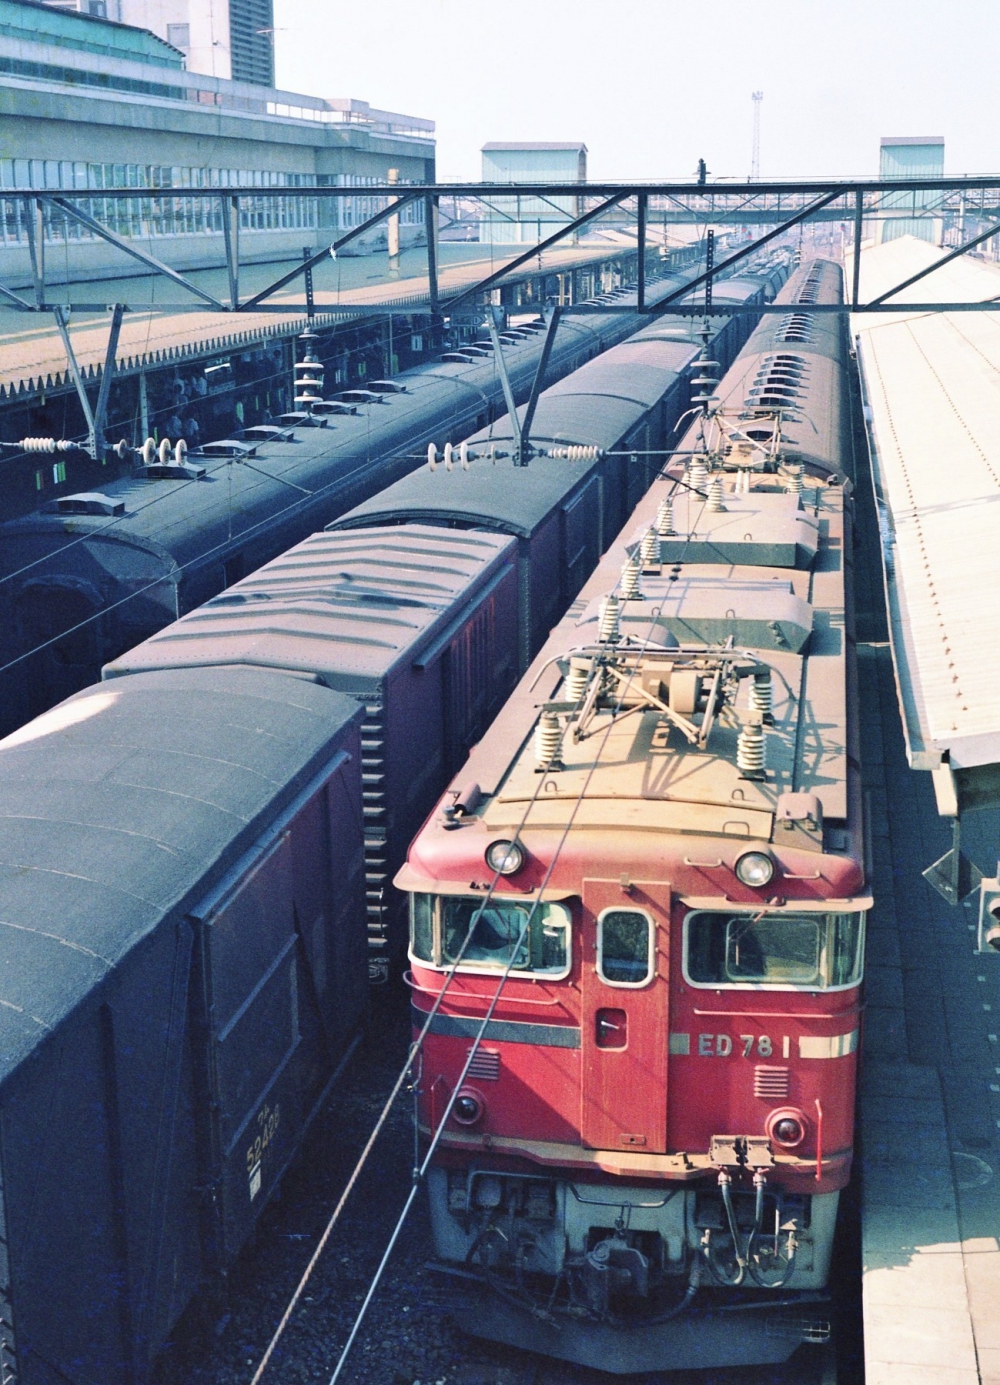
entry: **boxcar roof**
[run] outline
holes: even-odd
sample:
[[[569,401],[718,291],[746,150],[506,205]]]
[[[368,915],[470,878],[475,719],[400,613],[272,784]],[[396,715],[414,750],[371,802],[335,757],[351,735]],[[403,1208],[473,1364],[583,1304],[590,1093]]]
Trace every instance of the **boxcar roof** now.
[[[191,670],[138,676],[84,690],[0,742],[0,1084],[147,935],[185,916],[335,752],[346,731],[362,713],[354,701],[303,679],[259,670]]]
[[[371,693],[398,663],[415,658],[435,644],[513,561],[514,541],[501,535],[407,525],[381,529],[317,533],[117,659],[104,670],[105,679],[155,668],[243,664],[315,673],[330,686],[354,693]]]

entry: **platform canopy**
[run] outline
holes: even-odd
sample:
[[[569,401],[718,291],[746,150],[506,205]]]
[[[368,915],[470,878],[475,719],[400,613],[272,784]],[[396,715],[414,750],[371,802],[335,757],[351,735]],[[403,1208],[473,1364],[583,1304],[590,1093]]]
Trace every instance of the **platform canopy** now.
[[[1000,801],[1000,688],[996,652],[1000,647],[1000,312],[907,313],[906,300],[962,302],[1000,298],[1000,265],[966,255],[936,270],[897,296],[903,307],[897,316],[856,316],[851,323],[858,345],[879,509],[893,657],[909,761],[914,768],[936,771],[939,806],[944,813]],[[861,262],[862,296],[870,298],[922,271],[946,252],[908,236],[864,249]]]

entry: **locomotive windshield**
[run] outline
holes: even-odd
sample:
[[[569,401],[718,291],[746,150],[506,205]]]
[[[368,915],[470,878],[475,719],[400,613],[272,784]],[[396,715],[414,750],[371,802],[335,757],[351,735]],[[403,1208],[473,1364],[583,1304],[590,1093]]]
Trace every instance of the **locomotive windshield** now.
[[[691,984],[710,986],[771,986],[785,988],[825,989],[858,984],[862,972],[864,917],[862,913],[826,914],[763,913],[735,914],[697,911],[688,916],[685,927],[685,970]]]
[[[411,949],[415,959],[437,966],[458,962],[461,967],[497,970],[506,968],[513,958],[511,971],[552,976],[565,976],[569,966],[570,917],[566,908],[559,904],[494,898],[486,902],[478,898],[442,897],[421,894],[411,896]]]

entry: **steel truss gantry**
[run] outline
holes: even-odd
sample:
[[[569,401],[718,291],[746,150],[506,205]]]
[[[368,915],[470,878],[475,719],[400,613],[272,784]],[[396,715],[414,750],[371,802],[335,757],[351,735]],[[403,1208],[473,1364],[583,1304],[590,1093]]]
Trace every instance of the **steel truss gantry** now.
[[[12,205],[29,251],[32,297],[0,284],[0,301],[10,312],[52,315],[62,337],[88,425],[90,451],[100,448],[117,340],[124,312],[184,312],[313,314],[312,274],[322,264],[415,201],[422,203],[427,262],[426,310],[434,320],[455,312],[484,314],[496,289],[535,261],[539,277],[560,272],[565,265],[545,258],[560,243],[575,243],[581,231],[601,225],[627,234],[624,242],[608,247],[609,258],[636,253],[639,313],[702,316],[710,305],[714,314],[787,313],[786,305],[712,302],[712,283],[789,231],[819,221],[841,223],[854,246],[851,290],[841,305],[810,305],[810,313],[889,313],[900,311],[896,296],[950,261],[1000,234],[1000,176],[960,178],[759,182],[591,183],[385,185],[365,188],[365,197],[383,203],[377,211],[252,295],[240,296],[241,213],[244,205],[280,198],[317,203],[357,196],[357,188],[134,188],[91,190],[4,190],[8,219]],[[524,201],[546,205],[545,223],[556,228],[476,283],[442,292],[437,267],[437,231],[441,198],[477,203],[496,216],[498,201],[505,203],[500,219],[515,220]],[[45,273],[46,247],[61,222],[107,243],[154,275],[166,278],[187,295],[182,301],[165,303],[59,303]],[[222,235],[199,232],[206,247],[219,246],[218,269],[226,272],[229,293],[225,301],[145,248],[151,238],[130,239],[103,222],[94,210],[122,201],[149,206],[149,221],[178,204],[200,201],[213,208]],[[868,301],[860,298],[860,253],[866,226],[889,218],[934,219],[953,242],[932,265]],[[716,263],[709,252],[704,272],[653,304],[647,297],[648,258],[657,252],[654,228],[673,224],[697,225],[707,233],[726,226],[744,227],[750,239]],[[97,407],[92,412],[75,360],[67,326],[70,313],[111,313],[109,345]],[[998,310],[998,301],[906,303],[907,312]],[[635,312],[635,306],[612,303],[562,305],[561,313]],[[386,276],[387,302],[367,302],[368,313],[392,313],[393,280]],[[306,290],[306,303],[274,297],[301,279]],[[770,227],[751,236],[749,226]]]
[[[874,313],[899,311],[891,299],[941,265],[1000,234],[1000,176],[951,179],[794,181],[776,182],[461,184],[365,187],[365,197],[384,201],[382,208],[256,293],[240,297],[240,212],[242,203],[289,197],[319,202],[356,196],[357,189],[336,187],[179,189],[135,188],[80,192],[67,190],[4,191],[5,202],[16,205],[31,257],[33,300],[0,284],[0,297],[9,310],[49,314],[59,307],[45,276],[46,228],[61,217],[143,265],[151,274],[165,277],[190,296],[180,301],[156,304],[155,312],[206,311],[231,314],[268,312],[302,314],[310,305],[273,297],[413,202],[422,201],[427,245],[427,309],[433,314],[484,305],[491,290],[535,259],[541,274],[558,272],[558,265],[545,266],[545,253],[599,223],[636,236],[640,311],[699,314],[704,308],[690,301],[691,292],[727,272],[788,231],[810,222],[838,222],[849,228],[855,254],[852,290],[845,305],[814,305],[810,311]],[[441,198],[478,202],[487,208],[498,200],[546,202],[546,222],[557,228],[482,280],[448,294],[439,290],[435,231]],[[160,261],[137,241],[122,236],[94,215],[94,205],[125,201],[162,206],[200,200],[215,207],[223,234],[201,233],[206,245],[219,244],[218,268],[228,273],[228,301],[217,298],[188,275]],[[945,224],[952,239],[961,239],[936,264],[867,302],[859,294],[860,249],[866,225],[890,218],[929,219]],[[645,298],[646,256],[654,250],[652,227],[692,223],[704,228],[770,226],[676,293],[649,306]],[[907,303],[908,311],[973,311],[997,308],[992,300],[981,303]],[[717,313],[761,312],[760,305],[719,304]],[[614,305],[566,305],[565,312],[615,311]],[[74,312],[106,312],[107,303],[75,303]],[[149,312],[149,304],[136,304],[132,310]]]

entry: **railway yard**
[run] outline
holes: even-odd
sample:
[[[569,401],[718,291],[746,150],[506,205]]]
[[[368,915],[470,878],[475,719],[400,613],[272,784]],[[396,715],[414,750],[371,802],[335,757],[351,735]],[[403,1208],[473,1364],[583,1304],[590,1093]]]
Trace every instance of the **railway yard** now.
[[[52,285],[39,251],[67,197],[19,190],[33,282],[0,291],[0,459],[12,480],[0,509],[0,1374],[5,1385],[857,1385],[1000,1385],[1000,707],[991,652],[1000,636],[1000,551],[994,537],[1000,456],[1000,270],[947,180],[914,180],[907,221],[876,181],[725,187],[707,216],[704,162],[693,185],[578,185],[549,241],[436,244],[444,187],[366,183],[366,219],[321,251],[239,263],[240,192],[212,188],[226,242],[214,267],[172,271],[142,250],[143,277],[105,279],[106,313],[84,279]],[[347,224],[330,182],[316,188],[315,227]],[[462,232],[481,187],[462,185],[451,201]],[[665,228],[684,211],[705,220],[671,247]],[[398,197],[420,208],[400,255]],[[336,258],[362,232],[387,239],[357,258]],[[551,206],[560,184],[537,181],[524,196]],[[736,222],[750,202],[770,231]]]

